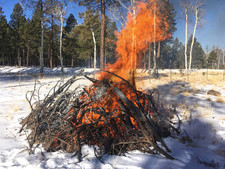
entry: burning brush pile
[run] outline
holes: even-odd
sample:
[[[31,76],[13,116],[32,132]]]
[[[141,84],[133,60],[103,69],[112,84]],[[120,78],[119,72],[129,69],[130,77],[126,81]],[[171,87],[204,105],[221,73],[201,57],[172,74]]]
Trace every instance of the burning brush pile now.
[[[151,0],[145,2],[137,2],[136,6],[133,6],[128,14],[126,26],[117,35],[118,40],[116,45],[117,61],[112,65],[108,65],[106,69],[98,74],[96,79],[91,78],[86,76],[82,73],[75,75],[65,83],[58,83],[45,98],[43,101],[39,101],[34,107],[32,101],[35,92],[33,92],[30,99],[28,99],[32,109],[30,114],[21,122],[22,126],[21,131],[29,129],[30,132],[27,139],[31,150],[40,144],[48,151],[64,150],[68,152],[76,152],[80,161],[82,156],[81,149],[83,144],[94,145],[98,147],[98,154],[121,154],[128,151],[137,150],[153,154],[160,154],[169,159],[174,159],[168,153],[170,151],[162,138],[170,136],[172,132],[177,131],[171,121],[174,112],[169,109],[165,108],[159,100],[157,94],[151,91],[144,92],[136,90],[135,79],[136,73],[136,69],[142,61],[142,57],[150,43],[162,41],[170,37],[169,31],[169,24],[166,18],[167,14],[161,15],[162,10],[162,5],[158,6]],[[84,87],[76,85],[81,77],[91,80],[92,85]]]
[[[64,150],[71,153],[76,152],[80,160],[82,156],[81,152],[81,148],[83,144],[93,145],[97,145],[99,149],[98,151],[101,155],[106,153],[119,155],[127,151],[136,150],[153,154],[159,153],[170,159],[174,159],[166,152],[171,152],[164,142],[162,138],[170,136],[172,131],[176,130],[171,122],[173,115],[173,111],[164,107],[158,99],[158,95],[151,91],[142,92],[136,90],[128,81],[116,75],[113,75],[121,81],[116,83],[106,79],[100,81],[79,73],[63,84],[58,83],[44,99],[33,107],[31,113],[21,122],[22,126],[21,131],[29,129],[30,133],[27,138],[31,150],[36,146],[42,145],[46,151],[51,151]],[[86,78],[92,82],[92,85],[85,87],[72,87],[82,78]],[[31,99],[28,101],[31,103]]]

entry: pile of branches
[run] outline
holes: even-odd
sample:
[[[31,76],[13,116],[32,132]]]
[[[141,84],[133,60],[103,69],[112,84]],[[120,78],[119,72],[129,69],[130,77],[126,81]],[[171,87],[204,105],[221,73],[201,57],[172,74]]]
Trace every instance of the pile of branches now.
[[[31,151],[41,144],[47,151],[54,151],[63,150],[78,155],[79,160],[83,159],[81,151],[82,145],[95,145],[96,149],[96,155],[99,156],[105,154],[115,154],[120,155],[128,151],[137,150],[153,154],[160,154],[169,159],[174,158],[169,154],[170,150],[163,140],[164,137],[171,136],[171,133],[178,132],[171,120],[175,113],[170,109],[165,108],[159,100],[157,94],[152,91],[141,92],[136,90],[128,81],[114,74],[111,75],[121,80],[118,82],[113,82],[107,79],[101,81],[88,77],[81,71],[64,83],[57,83],[42,101],[35,103],[32,102],[36,91],[32,91],[27,99],[31,107],[31,111],[29,115],[20,122],[22,126],[20,132],[25,131],[29,133],[27,137],[29,148]],[[78,81],[84,78],[90,80],[92,85],[85,87],[77,85]],[[110,74],[110,72],[104,72]]]

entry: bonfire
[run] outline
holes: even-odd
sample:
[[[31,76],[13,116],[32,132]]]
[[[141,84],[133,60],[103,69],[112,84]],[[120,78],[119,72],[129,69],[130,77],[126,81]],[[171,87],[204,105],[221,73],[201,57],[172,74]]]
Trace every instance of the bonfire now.
[[[131,11],[128,15],[128,21],[126,27],[122,29],[118,35],[117,48],[118,57],[116,62],[112,65],[108,65],[106,69],[99,71],[95,78],[88,77],[81,71],[72,77],[65,83],[57,83],[55,87],[48,93],[44,100],[32,105],[33,94],[28,100],[31,106],[31,113],[21,122],[22,126],[21,131],[29,129],[29,134],[27,138],[31,151],[40,144],[44,147],[46,151],[56,151],[61,150],[78,155],[80,161],[82,158],[82,145],[86,144],[96,146],[96,155],[111,154],[115,154],[120,155],[128,151],[137,150],[153,154],[160,154],[169,159],[174,159],[169,153],[170,151],[162,138],[170,136],[174,131],[178,132],[171,120],[175,114],[171,109],[166,107],[159,99],[158,94],[151,90],[142,91],[138,91],[135,82],[136,72],[136,68],[140,62],[142,53],[147,49],[148,43],[164,40],[171,36],[164,30],[168,28],[168,23],[163,23],[163,29],[157,26],[157,31],[154,31],[156,21],[159,22],[160,16],[153,16],[154,11],[150,8],[157,9],[143,3],[139,3],[136,8],[135,17]],[[83,87],[75,84],[77,84],[81,78],[86,78],[93,83],[89,86]]]

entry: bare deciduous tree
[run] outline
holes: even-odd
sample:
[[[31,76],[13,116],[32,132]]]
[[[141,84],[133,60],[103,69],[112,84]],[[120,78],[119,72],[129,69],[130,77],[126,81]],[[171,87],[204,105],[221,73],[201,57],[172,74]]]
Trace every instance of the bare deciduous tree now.
[[[192,1],[184,0],[179,4],[184,8],[185,20],[185,53],[184,51],[185,58],[185,68],[187,76],[190,72],[192,63],[192,57],[194,42],[196,31],[198,25],[203,22],[203,18],[204,14],[203,5],[204,5],[203,0],[198,0],[195,2],[197,3],[193,5],[191,2]],[[193,31],[191,44],[190,48],[189,59],[189,65],[188,62],[187,51],[188,45],[187,47],[188,31],[188,24],[192,15],[195,19],[195,22]]]
[[[41,77],[43,74],[44,64],[43,49],[44,33],[44,26],[45,18],[44,14],[49,10],[48,2],[45,0],[20,0],[20,3],[24,5],[26,8],[31,9],[35,9],[39,7],[40,7],[40,11],[41,27],[41,40],[40,49],[41,47],[40,52],[40,73]]]
[[[191,69],[192,59],[192,54],[194,42],[195,35],[197,27],[197,25],[199,25],[203,20],[204,11],[203,8],[203,4],[204,4],[202,0],[197,0],[196,4],[192,7],[194,15],[195,15],[195,23],[193,32],[192,36],[192,40],[190,49],[189,60],[189,73]]]
[[[191,9],[190,11],[191,6],[190,1],[184,0],[185,1],[181,1],[180,5],[184,8],[185,20],[185,48],[184,52],[185,60],[185,71],[187,76],[188,72],[188,66],[187,51],[187,43],[188,39],[187,41],[188,37],[188,27],[189,17],[188,17],[190,13]]]
[[[63,30],[64,16],[66,15],[67,5],[69,0],[62,0],[58,2],[57,7],[55,12],[56,12],[57,15],[58,13],[60,20],[60,60],[61,68],[61,72],[64,73],[63,64],[62,46],[63,40],[62,41]]]

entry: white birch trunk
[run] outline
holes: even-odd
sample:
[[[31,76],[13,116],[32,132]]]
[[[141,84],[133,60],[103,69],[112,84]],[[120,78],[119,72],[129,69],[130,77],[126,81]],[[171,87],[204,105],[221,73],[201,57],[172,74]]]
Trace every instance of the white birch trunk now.
[[[63,11],[61,11],[60,16],[61,25],[60,26],[60,58],[61,68],[61,72],[64,73],[63,68],[63,63],[62,48],[62,40],[63,26],[63,22],[64,18],[63,15]]]
[[[198,22],[198,7],[196,7],[195,14],[195,22],[194,29],[192,37],[192,41],[190,49],[190,53],[189,57],[190,55],[189,60],[189,73],[191,69],[192,59],[192,53],[194,42],[195,35]]]
[[[155,0],[154,13],[154,21],[153,26],[154,24],[154,28],[153,32],[154,30],[153,34],[154,32],[154,36],[153,51],[153,65],[154,63],[153,68],[153,74],[157,73],[156,72],[156,63],[157,65],[156,60],[156,2]]]
[[[185,66],[186,74],[188,74],[188,70],[187,55],[187,34],[188,20],[187,7],[185,9],[185,19],[186,17],[185,22],[185,54],[184,52],[185,56]]]
[[[148,63],[149,61],[148,65],[149,77],[151,74],[151,44],[149,44],[149,50]]]
[[[41,66],[40,70],[40,74],[43,75],[44,64],[43,59],[43,43],[44,29],[44,20],[43,16],[44,18],[43,13],[43,4],[41,0],[41,44],[40,59],[40,68]]]
[[[92,34],[94,46],[94,75],[96,71],[96,43],[94,31],[92,29]]]

